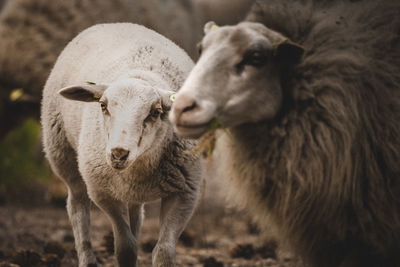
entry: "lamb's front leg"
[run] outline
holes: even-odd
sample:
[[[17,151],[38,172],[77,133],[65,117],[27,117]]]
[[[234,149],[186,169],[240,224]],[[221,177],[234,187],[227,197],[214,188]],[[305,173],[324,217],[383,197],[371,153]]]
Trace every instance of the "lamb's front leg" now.
[[[152,255],[153,267],[164,267],[175,266],[175,253],[177,240],[184,229],[192,214],[198,198],[196,193],[187,193],[185,194],[175,194],[162,199],[160,219],[160,230],[159,239],[153,251]]]
[[[134,203],[129,205],[129,216],[131,231],[133,235],[138,242],[139,238],[140,229],[144,215],[144,213],[143,204],[138,204]]]
[[[128,216],[127,206],[123,203],[114,199],[101,197],[92,198],[96,204],[107,214],[111,221],[113,230],[114,238],[114,243],[115,253],[118,263],[118,267],[135,267],[137,260],[137,241],[131,232],[130,223]]]

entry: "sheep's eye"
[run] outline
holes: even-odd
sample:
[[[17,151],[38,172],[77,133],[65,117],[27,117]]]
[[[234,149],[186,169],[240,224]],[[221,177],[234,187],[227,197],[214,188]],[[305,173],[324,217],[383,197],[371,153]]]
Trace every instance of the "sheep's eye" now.
[[[246,65],[250,65],[256,67],[260,67],[266,64],[267,62],[267,53],[266,55],[265,51],[257,50],[251,50],[246,53],[243,58],[242,64]]]

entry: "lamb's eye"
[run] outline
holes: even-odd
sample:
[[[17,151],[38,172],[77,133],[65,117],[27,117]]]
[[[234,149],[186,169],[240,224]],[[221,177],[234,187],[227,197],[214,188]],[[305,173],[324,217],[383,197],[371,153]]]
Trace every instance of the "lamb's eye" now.
[[[149,114],[144,121],[145,123],[150,122],[155,122],[162,113],[163,115],[163,110],[160,108],[154,108],[156,109],[152,109]]]
[[[103,102],[100,102],[100,105],[103,112],[106,112],[107,110],[107,104]]]
[[[158,109],[154,109],[150,112],[150,116],[154,118],[156,118],[162,114],[162,109],[156,108]]]

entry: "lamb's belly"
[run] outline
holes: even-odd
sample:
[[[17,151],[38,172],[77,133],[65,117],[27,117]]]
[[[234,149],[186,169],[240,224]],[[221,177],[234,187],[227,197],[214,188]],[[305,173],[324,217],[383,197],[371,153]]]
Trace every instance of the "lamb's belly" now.
[[[115,179],[111,186],[113,197],[116,199],[126,203],[143,203],[153,201],[168,195],[161,191],[159,187],[159,182],[154,179],[153,177],[149,177],[146,181],[146,179],[137,180],[133,178],[128,179],[128,178],[119,179]]]

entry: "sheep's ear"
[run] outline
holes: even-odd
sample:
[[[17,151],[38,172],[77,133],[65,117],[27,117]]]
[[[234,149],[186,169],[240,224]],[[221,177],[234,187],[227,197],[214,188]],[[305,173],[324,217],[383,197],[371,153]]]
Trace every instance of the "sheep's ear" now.
[[[214,21],[210,21],[206,23],[204,27],[204,34],[206,35],[211,31],[219,28],[219,27]]]
[[[286,64],[295,64],[299,63],[304,52],[304,48],[300,45],[289,40],[290,39],[286,39],[275,46],[275,54],[278,60],[283,63]]]
[[[159,92],[161,97],[161,101],[162,107],[164,112],[168,112],[170,110],[173,103],[175,99],[175,96],[176,92],[168,90],[160,89]]]
[[[58,93],[64,97],[71,100],[81,101],[88,102],[94,102],[99,100],[108,86],[109,85],[99,84],[84,84],[82,85],[75,85],[63,88]]]

